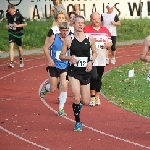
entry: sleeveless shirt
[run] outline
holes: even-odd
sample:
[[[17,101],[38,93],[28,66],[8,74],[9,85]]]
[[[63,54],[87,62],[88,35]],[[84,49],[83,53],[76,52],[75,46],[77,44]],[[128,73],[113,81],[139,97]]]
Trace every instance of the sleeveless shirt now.
[[[85,39],[81,42],[80,42],[75,38],[73,34],[71,36],[72,42],[69,50],[70,52],[71,57],[73,55],[75,55],[77,57],[87,57],[89,62],[90,59],[90,48],[91,48],[89,39],[88,34],[85,34]],[[83,75],[85,77],[90,77],[90,74],[92,73],[88,72],[85,71],[86,67],[77,67],[73,64],[69,64],[71,65],[68,65],[68,75],[73,76],[75,75],[73,74],[79,75]]]
[[[56,35],[55,33],[55,38],[53,43],[51,47],[50,48],[50,53],[51,57],[53,60],[55,64],[55,67],[60,69],[64,69],[67,68],[68,64],[68,61],[63,61],[59,59],[59,55],[60,55],[63,43],[63,42],[59,36],[58,32]]]

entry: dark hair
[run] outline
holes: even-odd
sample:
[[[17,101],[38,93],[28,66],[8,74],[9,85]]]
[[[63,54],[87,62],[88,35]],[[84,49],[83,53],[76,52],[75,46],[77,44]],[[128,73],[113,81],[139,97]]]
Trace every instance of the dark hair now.
[[[80,4],[75,4],[73,8],[74,11],[77,11],[75,9],[75,5],[78,5],[80,10]]]
[[[78,15],[73,11],[68,13],[69,19],[71,15],[74,14],[76,16]]]
[[[53,0],[53,4],[56,5],[56,0]],[[62,2],[63,1],[59,0],[59,4],[62,4]]]
[[[12,8],[15,9],[15,6],[13,4],[9,4],[8,7],[8,9]]]

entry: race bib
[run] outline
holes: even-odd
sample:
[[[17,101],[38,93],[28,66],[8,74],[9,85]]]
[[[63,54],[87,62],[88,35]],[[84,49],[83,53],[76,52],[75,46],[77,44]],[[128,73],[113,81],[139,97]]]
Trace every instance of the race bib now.
[[[56,51],[56,59],[61,61],[59,58],[59,56],[61,52],[62,51]]]
[[[95,43],[97,50],[105,49],[104,48],[104,42],[95,42]]]
[[[16,30],[16,27],[13,26],[13,24],[9,24],[9,29],[14,30]]]
[[[76,67],[86,67],[87,66],[88,58],[89,57],[76,57],[78,61],[76,64],[73,65]]]

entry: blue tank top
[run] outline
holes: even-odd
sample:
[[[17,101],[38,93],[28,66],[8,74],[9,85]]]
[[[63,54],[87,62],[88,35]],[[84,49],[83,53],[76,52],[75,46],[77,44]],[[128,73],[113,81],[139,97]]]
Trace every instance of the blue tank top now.
[[[59,55],[60,55],[63,43],[64,42],[60,39],[59,34],[55,34],[55,38],[53,43],[51,47],[50,48],[50,53],[51,57],[53,60],[55,64],[55,67],[59,69],[63,69],[67,68],[68,64],[68,61],[63,61],[59,59]]]

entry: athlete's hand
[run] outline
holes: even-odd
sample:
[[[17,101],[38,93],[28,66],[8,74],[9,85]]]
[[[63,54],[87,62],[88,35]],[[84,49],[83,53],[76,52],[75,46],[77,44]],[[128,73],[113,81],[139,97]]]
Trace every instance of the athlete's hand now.
[[[13,25],[16,29],[17,25],[16,22],[15,24],[14,22]]]
[[[76,55],[72,55],[70,58],[70,62],[73,64],[76,64],[78,61],[75,56]]]
[[[109,48],[109,44],[108,43],[104,43],[104,47],[103,45],[104,49]]]
[[[84,71],[89,72],[92,70],[92,62],[90,61],[87,63],[86,70]]]
[[[111,24],[116,25],[116,22],[115,21],[111,21]]]
[[[48,65],[49,66],[55,66],[55,64],[53,60],[54,59],[50,59]]]

